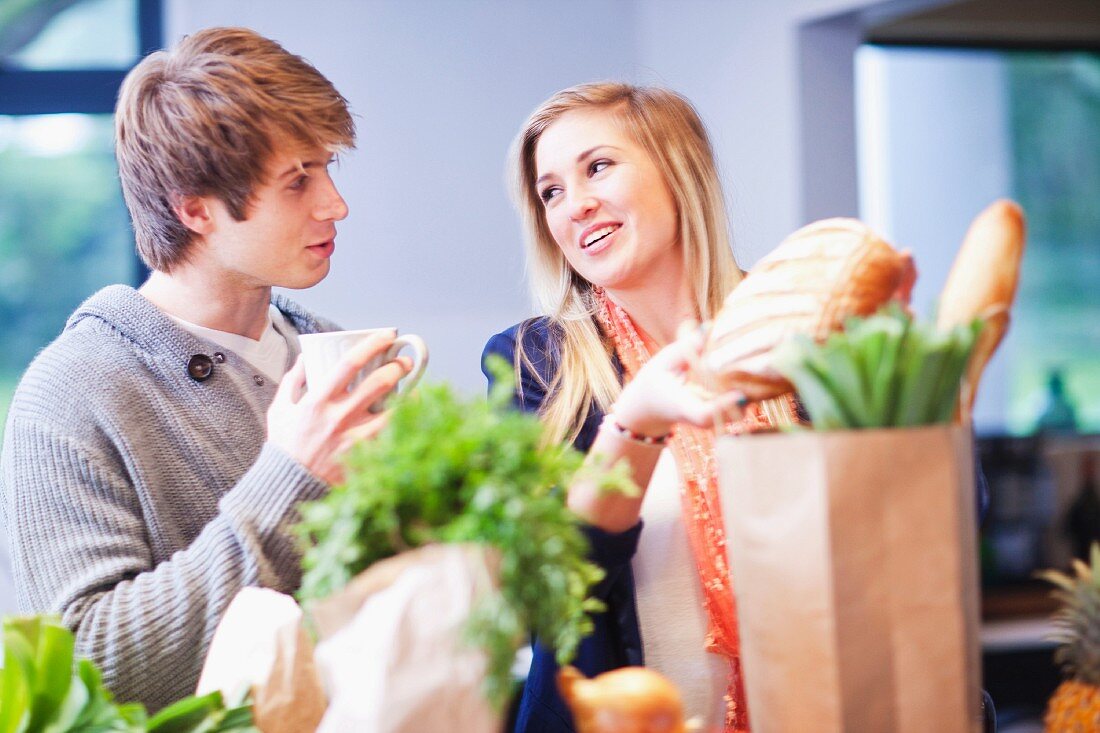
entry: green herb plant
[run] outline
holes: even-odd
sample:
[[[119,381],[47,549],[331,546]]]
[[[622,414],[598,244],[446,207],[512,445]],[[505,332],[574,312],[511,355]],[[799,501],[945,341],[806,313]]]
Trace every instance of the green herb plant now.
[[[499,594],[488,594],[472,614],[465,629],[466,641],[484,650],[489,661],[485,693],[498,707],[508,700],[514,686],[510,672],[516,652],[530,631],[555,650],[559,663],[571,662],[580,640],[593,630],[589,613],[603,611],[603,604],[588,595],[604,572],[585,558],[589,548],[576,517],[565,507],[564,492],[579,470],[584,457],[569,445],[547,445],[540,420],[512,408],[513,385],[510,366],[498,358],[488,363],[495,380],[489,398],[460,399],[448,385],[425,385],[396,401],[385,429],[374,439],[353,447],[346,462],[346,481],[320,500],[302,505],[299,531],[305,543],[303,584],[298,595],[306,606],[343,588],[354,576],[378,560],[431,543],[475,543],[494,548],[499,555]],[[606,490],[636,491],[624,467],[588,476]]]
[[[0,671],[0,733],[259,733],[253,725],[251,707],[243,704],[227,708],[220,693],[189,697],[166,708],[150,718],[141,703],[117,704],[103,684],[99,670],[87,659],[74,660],[74,636],[53,616],[6,617],[3,621],[4,668]]]
[[[932,323],[916,321],[895,304],[870,317],[848,319],[843,331],[831,334],[821,345],[805,335],[796,336],[782,346],[775,356],[776,367],[794,386],[816,429],[823,430],[916,426],[946,423],[952,419],[958,401],[960,382],[982,326],[979,320],[947,330],[940,330]]]

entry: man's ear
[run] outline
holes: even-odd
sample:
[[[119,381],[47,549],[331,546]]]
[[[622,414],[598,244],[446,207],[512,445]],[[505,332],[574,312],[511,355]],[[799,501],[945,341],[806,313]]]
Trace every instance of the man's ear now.
[[[205,236],[212,231],[214,224],[210,205],[206,197],[192,195],[176,196],[171,207],[181,223],[190,230],[201,236]]]

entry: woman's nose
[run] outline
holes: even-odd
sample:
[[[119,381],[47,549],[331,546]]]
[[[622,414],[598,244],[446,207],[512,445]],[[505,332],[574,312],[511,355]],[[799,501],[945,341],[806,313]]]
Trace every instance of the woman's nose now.
[[[581,221],[589,217],[598,207],[598,203],[594,197],[587,193],[582,192],[572,197],[569,203],[569,217],[575,221]]]

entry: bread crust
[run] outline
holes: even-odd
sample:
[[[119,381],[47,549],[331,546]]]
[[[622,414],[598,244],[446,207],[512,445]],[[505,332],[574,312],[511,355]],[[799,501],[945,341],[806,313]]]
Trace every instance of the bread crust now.
[[[862,222],[842,217],[817,221],[793,233],[759,263],[728,296],[710,330],[703,364],[713,387],[722,391],[741,390],[753,402],[793,392],[793,387],[772,366],[772,351],[793,334],[805,334],[819,341],[841,328],[848,317],[871,315],[897,292],[911,289],[916,270],[908,253],[898,252]]]

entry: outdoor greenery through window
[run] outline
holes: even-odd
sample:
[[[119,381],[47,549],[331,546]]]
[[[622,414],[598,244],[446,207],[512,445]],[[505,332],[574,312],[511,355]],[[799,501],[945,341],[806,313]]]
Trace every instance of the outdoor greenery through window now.
[[[121,194],[113,151],[113,105],[124,74],[147,52],[160,46],[160,0],[1,0],[0,5],[0,320],[0,431],[18,379],[39,350],[60,333],[69,314],[89,295],[109,283],[135,283],[141,270],[134,253],[132,232]]]
[[[132,282],[135,270],[132,237],[118,182],[112,147],[112,118],[108,115],[70,115],[0,117],[0,324],[0,412],[5,413],[14,385],[36,352],[60,332],[68,315],[84,298],[107,283]]]
[[[1100,54],[1089,52],[863,46],[857,55],[861,215],[900,247],[912,249],[920,271],[913,302],[920,312],[931,313],[968,222],[996,197],[1018,200],[1028,219],[1027,244],[1009,334],[984,374],[973,419],[979,435],[1029,435],[1044,433],[1100,434],[1100,288],[1100,170]]]
[[[1024,262],[1016,321],[1023,352],[1032,356],[1021,361],[1011,387],[1013,397],[1008,422],[1018,433],[1040,428],[1100,433],[1100,288],[1100,154],[1100,54],[1032,53],[1006,53],[1014,191],[1028,216],[1029,243]]]

